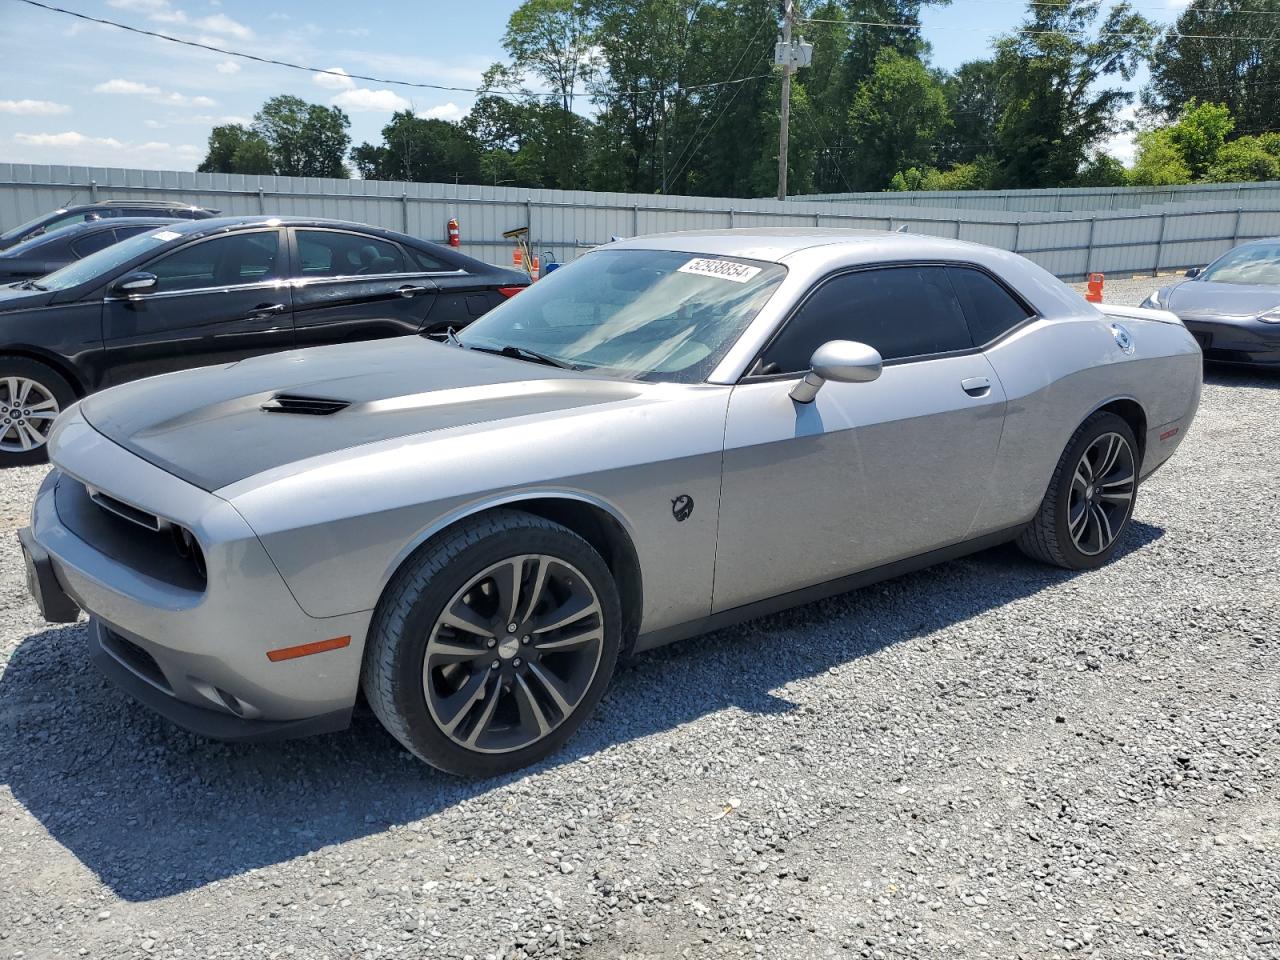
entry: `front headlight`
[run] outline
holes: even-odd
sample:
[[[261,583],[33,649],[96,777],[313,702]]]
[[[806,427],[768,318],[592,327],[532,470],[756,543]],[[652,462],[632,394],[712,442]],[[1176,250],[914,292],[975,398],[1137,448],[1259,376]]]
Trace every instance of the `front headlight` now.
[[[1263,322],[1280,324],[1280,307],[1276,307],[1269,311],[1258,316],[1258,319]]]
[[[1141,308],[1152,309],[1163,309],[1163,305],[1161,302],[1161,291],[1156,288],[1140,305]]]

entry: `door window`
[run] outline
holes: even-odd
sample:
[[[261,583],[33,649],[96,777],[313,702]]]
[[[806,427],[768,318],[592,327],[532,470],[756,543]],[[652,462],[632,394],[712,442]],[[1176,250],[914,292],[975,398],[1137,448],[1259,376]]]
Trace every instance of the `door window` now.
[[[116,240],[113,230],[99,230],[70,244],[72,252],[79,259],[113,244]]]
[[[1016,298],[997,281],[982,271],[967,267],[950,267],[948,270],[967,319],[974,343],[980,345],[989,343],[1034,315],[1033,311]]]
[[[277,230],[251,233],[239,233],[191,244],[142,268],[158,277],[157,292],[168,292],[249,284],[279,278],[278,257],[279,238]]]
[[[402,273],[406,272],[405,260],[398,245],[374,237],[333,231],[297,230],[296,234],[300,263],[300,276],[304,278],[321,277],[340,277]]]
[[[885,361],[970,349],[973,345],[959,301],[943,266],[905,266],[864,270],[837,276],[821,284],[790,320],[779,336],[766,350],[755,372],[759,374],[795,373],[808,370],[813,351],[829,340],[850,340],[865,343],[877,349]]]

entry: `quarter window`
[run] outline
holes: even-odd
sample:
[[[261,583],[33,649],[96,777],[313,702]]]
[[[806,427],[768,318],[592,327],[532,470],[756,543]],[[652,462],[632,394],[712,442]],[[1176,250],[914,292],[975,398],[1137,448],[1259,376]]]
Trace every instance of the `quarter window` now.
[[[300,277],[337,277],[402,273],[407,272],[404,258],[398,245],[373,237],[339,232],[298,230],[296,234],[300,263]]]
[[[830,340],[850,340],[865,343],[877,349],[886,361],[968,349],[973,346],[961,307],[944,267],[938,266],[906,266],[864,270],[838,276],[821,284],[791,319],[776,340],[766,350],[757,374],[794,373],[809,369],[810,358],[817,347]]]
[[[279,278],[279,239],[277,230],[251,233],[238,233],[192,244],[162,258],[143,268],[158,277],[157,292],[167,292],[248,284]]]
[[[979,345],[989,343],[1035,314],[988,274],[976,269],[965,267],[949,267],[949,271],[968,323],[974,343]]]

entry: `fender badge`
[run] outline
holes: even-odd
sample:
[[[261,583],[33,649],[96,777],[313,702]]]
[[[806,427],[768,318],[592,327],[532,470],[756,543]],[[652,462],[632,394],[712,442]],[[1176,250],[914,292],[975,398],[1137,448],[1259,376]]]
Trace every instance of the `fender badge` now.
[[[1114,339],[1117,345],[1124,354],[1129,355],[1134,352],[1134,342],[1132,337],[1128,330],[1123,326],[1113,322],[1111,329]]]
[[[692,497],[685,495],[680,495],[672,500],[672,513],[677,522],[682,522],[688,519],[693,512],[694,504]]]

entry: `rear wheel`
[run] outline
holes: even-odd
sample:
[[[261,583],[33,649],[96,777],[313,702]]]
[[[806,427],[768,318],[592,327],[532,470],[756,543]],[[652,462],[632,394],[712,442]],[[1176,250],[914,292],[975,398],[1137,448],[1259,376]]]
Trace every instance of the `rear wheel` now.
[[[618,655],[621,615],[616,587],[605,562],[590,545],[566,528],[536,516],[503,509],[463,523],[411,559],[396,576],[374,614],[361,682],[372,709],[393,736],[421,759],[450,773],[489,777],[539,761],[561,747],[594,709],[608,684]]]
[[[1031,557],[1072,570],[1094,569],[1110,560],[1132,515],[1137,490],[1138,446],[1131,428],[1120,416],[1106,412],[1098,412],[1086,420],[1071,438],[1056,468],[1037,516],[1018,539],[1018,546]]]
[[[75,402],[75,392],[62,376],[46,365],[24,357],[0,356],[0,466],[41,463],[47,460],[47,439],[54,420],[63,409]]]

